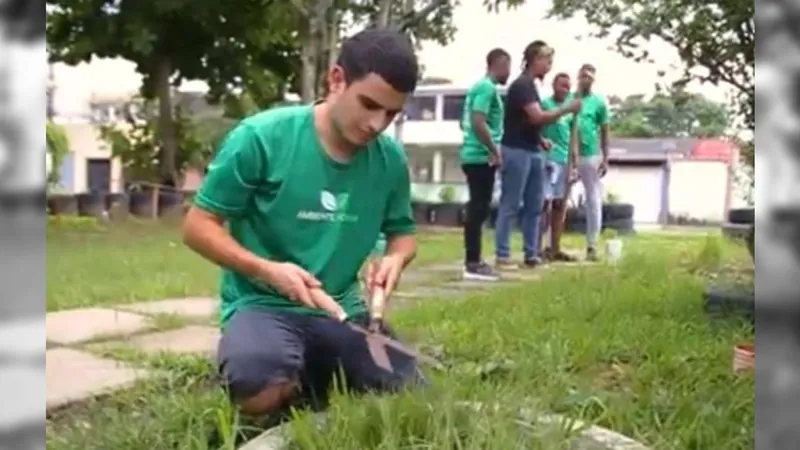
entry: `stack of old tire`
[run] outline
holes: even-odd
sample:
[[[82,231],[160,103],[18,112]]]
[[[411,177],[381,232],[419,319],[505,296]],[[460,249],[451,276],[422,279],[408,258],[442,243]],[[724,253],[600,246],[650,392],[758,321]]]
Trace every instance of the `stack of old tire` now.
[[[634,205],[627,203],[605,203],[602,207],[602,223],[603,229],[610,229],[615,230],[621,235],[631,234],[635,232],[634,216]],[[572,207],[567,210],[565,225],[565,231],[573,233],[585,233],[586,229],[586,213],[584,207]]]
[[[132,215],[136,217],[147,218],[162,217],[173,215],[182,215],[186,208],[186,201],[193,194],[166,187],[159,189],[158,193],[152,188],[145,186],[130,189],[124,193],[113,193],[91,192],[74,195],[66,194],[52,194],[47,196],[47,210],[49,215],[60,216],[77,216],[119,219]]]
[[[755,306],[754,283],[750,282],[730,281],[714,282],[706,288],[704,296],[706,311],[711,318],[718,319],[733,317],[743,319],[755,326]],[[752,259],[754,260],[754,250],[755,216],[753,208],[744,208],[740,209],[730,209],[727,220],[722,226],[724,236],[734,239],[741,239],[746,243]]]

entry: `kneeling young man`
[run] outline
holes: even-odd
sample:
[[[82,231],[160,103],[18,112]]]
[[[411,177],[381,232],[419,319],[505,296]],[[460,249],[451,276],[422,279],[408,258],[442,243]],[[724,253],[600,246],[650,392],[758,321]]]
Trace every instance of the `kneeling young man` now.
[[[384,30],[366,30],[343,42],[337,63],[328,73],[329,95],[317,104],[279,108],[259,113],[242,121],[227,137],[210,168],[184,224],[184,241],[190,248],[223,268],[221,317],[223,331],[218,351],[220,373],[231,397],[247,415],[260,415],[280,411],[297,397],[324,399],[335,374],[343,373],[345,385],[354,390],[396,390],[418,380],[406,372],[400,375],[379,369],[371,357],[363,335],[351,329],[345,320],[366,324],[368,317],[358,278],[359,270],[372,250],[381,231],[387,236],[387,249],[368,279],[368,287],[380,287],[389,294],[417,250],[410,204],[410,183],[406,157],[398,142],[382,134],[416,87],[418,64],[412,46],[402,34]]]

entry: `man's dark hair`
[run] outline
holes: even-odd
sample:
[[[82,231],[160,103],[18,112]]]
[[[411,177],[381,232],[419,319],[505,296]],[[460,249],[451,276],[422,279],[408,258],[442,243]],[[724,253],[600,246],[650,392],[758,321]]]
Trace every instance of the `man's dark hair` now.
[[[556,81],[562,78],[566,78],[568,79],[570,78],[568,74],[564,72],[562,72],[555,75],[554,80],[555,81]]]
[[[488,53],[486,57],[486,62],[488,67],[491,67],[494,63],[503,58],[511,58],[508,52],[501,48],[495,48]]]
[[[587,71],[592,73],[596,73],[596,68],[591,64],[587,63],[582,65],[580,70],[583,71]]]
[[[523,67],[528,68],[535,58],[540,56],[547,51],[552,51],[548,45],[544,41],[540,40],[536,40],[527,45],[523,53]]]
[[[347,84],[360,80],[373,73],[381,77],[398,92],[409,93],[415,90],[419,74],[419,67],[416,55],[410,40],[403,34],[393,30],[372,28],[362,31],[343,41],[337,63],[343,69]]]

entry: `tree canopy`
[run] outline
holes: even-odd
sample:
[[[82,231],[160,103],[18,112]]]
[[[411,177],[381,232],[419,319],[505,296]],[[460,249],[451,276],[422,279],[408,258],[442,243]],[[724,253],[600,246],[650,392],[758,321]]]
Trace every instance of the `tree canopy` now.
[[[699,94],[686,92],[682,90],[673,90],[669,92],[661,92],[647,99],[644,95],[632,95],[625,98],[609,97],[609,103],[612,111],[610,127],[613,135],[619,137],[636,137],[641,138],[664,137],[690,137],[707,138],[724,136],[729,128],[729,114],[725,105],[714,102]]]
[[[641,61],[651,58],[643,44],[652,39],[661,39],[674,47],[684,64],[684,75],[676,84],[679,88],[692,80],[726,85],[732,88],[734,95],[734,107],[743,128],[753,131],[755,126],[755,91],[754,87],[755,55],[754,1],[746,0],[711,0],[704,2],[688,0],[554,0],[549,16],[564,19],[583,16],[589,24],[595,27],[594,36],[615,38],[617,49],[622,55]],[[748,157],[752,165],[752,153]]]

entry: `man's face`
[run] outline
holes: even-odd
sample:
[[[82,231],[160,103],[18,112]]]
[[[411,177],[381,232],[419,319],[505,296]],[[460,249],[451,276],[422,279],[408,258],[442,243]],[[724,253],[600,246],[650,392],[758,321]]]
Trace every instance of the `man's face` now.
[[[571,82],[569,77],[563,76],[556,78],[553,82],[553,90],[555,98],[563,99],[568,95],[571,90]]]
[[[534,58],[533,64],[536,76],[540,78],[544,78],[550,71],[552,67],[553,63],[553,52],[549,49],[543,49],[542,54]]]
[[[595,76],[595,72],[590,69],[582,69],[579,73],[578,85],[581,91],[586,91],[590,90],[593,84]]]
[[[379,134],[385,130],[394,118],[402,109],[406,101],[408,94],[397,91],[377,74],[371,73],[365,77],[347,85],[343,69],[336,65],[329,73],[328,80],[330,88],[330,94],[327,101],[331,102],[332,119],[337,130],[345,141],[356,146],[364,145],[376,138]]]
[[[510,58],[503,56],[496,60],[493,64],[492,71],[496,82],[502,85],[506,84],[510,75]]]

